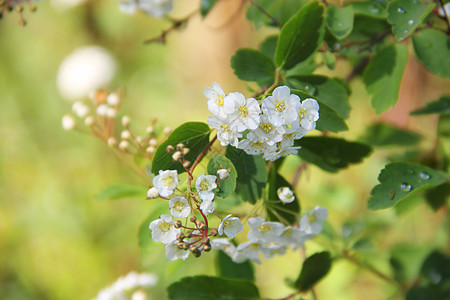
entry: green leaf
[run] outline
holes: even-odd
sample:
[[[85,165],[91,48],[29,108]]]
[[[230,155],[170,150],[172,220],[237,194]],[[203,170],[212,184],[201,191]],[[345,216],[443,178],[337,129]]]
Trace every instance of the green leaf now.
[[[370,146],[356,142],[349,142],[343,139],[328,137],[305,137],[296,141],[294,145],[303,147],[299,150],[298,154],[303,160],[313,164],[328,172],[337,172],[341,169],[348,167],[349,164],[353,164],[361,162],[366,157],[370,154],[372,150]]]
[[[219,154],[214,154],[211,158],[208,164],[207,169],[208,174],[217,175],[217,171],[220,169],[228,169],[230,176],[227,178],[220,181],[218,185],[218,190],[215,194],[220,197],[226,197],[235,190],[236,186],[236,182],[237,174],[236,170],[232,162],[226,157]]]
[[[182,143],[191,150],[185,157],[186,160],[194,162],[199,154],[202,152],[209,142],[210,127],[207,124],[199,122],[189,122],[181,125],[172,132],[166,141],[159,146],[155,154],[151,171],[153,174],[157,175],[160,170],[177,170],[179,175],[185,171],[182,164],[178,162],[174,163],[172,159],[172,153],[168,153],[166,149],[168,145],[172,145],[175,148],[178,143]]]
[[[127,198],[138,197],[145,199],[146,195],[147,188],[142,186],[133,185],[125,184],[115,184],[117,185],[112,185],[106,188],[99,193],[95,197],[100,200],[115,200]]]
[[[278,40],[275,56],[275,63],[285,69],[289,69],[313,55],[316,51],[322,42],[324,33],[324,28],[323,7],[316,2],[312,2],[299,10],[297,14],[292,17],[282,28]]]
[[[401,82],[408,56],[408,51],[406,45],[398,44],[392,44],[379,51],[372,59],[364,71],[363,78],[367,90],[372,96],[371,104],[377,114],[379,114],[385,111],[397,102]]]
[[[233,262],[231,258],[226,254],[222,251],[217,251],[216,262],[218,272],[221,277],[239,279],[243,279],[253,281],[255,280],[254,271],[253,265],[248,260],[242,263],[237,263]]]
[[[422,277],[426,279],[430,282],[436,284],[443,281],[450,279],[450,257],[437,251],[433,251],[425,260],[421,268],[421,273]],[[438,280],[438,282],[435,281]]]
[[[392,30],[397,40],[401,41],[410,35],[424,20],[433,9],[435,4],[427,5],[419,1],[403,0],[393,0],[388,4],[387,9],[388,16],[387,17],[388,22],[392,25]]]
[[[364,136],[360,138],[360,141],[373,146],[388,146],[392,145],[411,146],[416,144],[420,141],[421,137],[417,134],[413,132],[406,130],[397,128],[389,124],[385,123],[377,123],[369,126],[366,130]]]
[[[425,197],[428,204],[432,207],[434,211],[436,211],[446,204],[446,203],[450,198],[450,183],[445,183],[443,184],[438,186],[430,189],[425,192]]]
[[[346,37],[350,34],[353,29],[353,18],[354,16],[352,6],[347,6],[340,8],[336,5],[331,4],[327,6],[326,17],[327,26],[331,33],[338,39],[342,39]]]
[[[352,2],[351,5],[353,9],[355,15],[363,15],[375,18],[384,19],[386,19],[387,15],[386,9],[384,7],[373,1],[366,1],[364,2]]]
[[[273,166],[270,171],[267,196],[265,200],[265,206],[267,213],[268,219],[271,221],[275,221],[291,225],[295,224],[298,221],[300,212],[300,206],[298,201],[298,197],[294,193],[295,199],[293,202],[285,204],[279,198],[277,194],[277,190],[282,187],[287,187],[293,191],[295,191],[289,182],[288,182],[277,172],[276,167]]]
[[[432,114],[436,113],[441,114],[450,114],[450,96],[446,95],[444,95],[439,99],[435,101],[429,103],[424,107],[415,111],[411,112],[411,115],[417,115]]]
[[[261,11],[262,9],[273,17],[279,23],[283,24],[287,21],[303,6],[307,3],[307,0],[259,0],[255,1],[249,5],[246,16],[248,20],[252,22],[255,28],[259,28],[264,25],[279,26],[274,21]]]
[[[259,292],[256,286],[251,281],[207,276],[195,276],[193,277],[187,277],[183,278],[179,281],[172,284],[167,288],[168,292],[168,299],[173,300],[225,300],[260,299]]]
[[[240,195],[244,201],[255,204],[257,200],[261,198],[262,192],[265,187],[267,179],[266,166],[264,159],[260,156],[248,155],[243,151],[227,145],[226,153],[226,157],[229,158],[235,167],[237,172],[236,193]]]
[[[316,129],[322,131],[327,131],[336,132],[348,130],[347,125],[342,117],[332,108],[317,98],[309,94],[302,91],[292,89],[291,93],[298,95],[302,101],[308,98],[312,98],[318,101],[320,107],[319,112],[319,119],[316,123]]]
[[[346,119],[349,117],[349,113],[351,109],[349,103],[349,94],[347,88],[338,80],[320,75],[311,75],[307,76],[299,76],[287,78],[286,81],[293,89],[304,90],[321,100],[335,110],[341,116]]]
[[[413,47],[417,58],[429,71],[443,77],[450,77],[450,37],[438,30],[432,29],[425,29],[412,36]]]
[[[275,67],[273,62],[267,55],[260,51],[246,48],[242,48],[237,50],[231,58],[231,66],[233,69],[235,74],[239,79],[249,81],[273,80],[275,73]]]
[[[200,5],[200,10],[202,17],[204,17],[208,14],[215,4],[216,4],[217,0],[201,0]]]
[[[430,246],[423,244],[421,245],[407,244],[391,247],[391,253],[390,263],[393,270],[395,279],[402,283],[409,283],[415,280],[419,275],[422,263],[430,253]]]
[[[323,251],[325,252],[316,253],[306,259],[303,264],[301,272],[298,278],[295,283],[296,288],[300,291],[306,291],[310,289],[328,273],[331,268],[332,261],[329,252]]]
[[[265,39],[260,45],[259,49],[270,58],[273,60],[275,53],[278,37],[278,35],[273,35],[275,36],[270,36]]]
[[[394,162],[385,166],[378,177],[379,184],[374,187],[371,192],[371,196],[368,201],[368,208],[372,210],[382,209],[391,207],[401,200],[405,199],[419,190],[423,190],[431,188],[450,180],[450,176],[443,172],[434,170],[425,166],[417,164],[401,162]]]
[[[335,70],[334,69],[336,65],[336,58],[333,53],[332,53],[328,51],[324,53],[323,54],[323,58],[324,62],[328,69],[333,70]]]

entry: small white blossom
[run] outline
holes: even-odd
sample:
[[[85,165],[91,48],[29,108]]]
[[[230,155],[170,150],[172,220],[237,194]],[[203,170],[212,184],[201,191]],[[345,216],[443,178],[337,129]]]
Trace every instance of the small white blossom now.
[[[239,233],[243,231],[243,226],[239,218],[235,217],[230,217],[233,215],[229,214],[223,219],[218,228],[218,234],[221,235],[225,234],[226,236],[230,238],[234,238],[235,237],[237,233]]]
[[[129,143],[127,141],[123,140],[119,143],[119,149],[124,150],[125,150],[129,147]]]
[[[180,259],[185,260],[189,255],[189,250],[183,250],[178,248],[177,245],[178,240],[175,240],[166,245],[165,249],[166,251],[166,258],[172,261],[174,261],[180,258]]]
[[[126,116],[123,116],[121,120],[121,122],[124,127],[128,127],[130,125],[131,121],[130,117]]]
[[[108,95],[106,100],[108,104],[112,106],[116,106],[119,105],[120,101],[120,98],[118,94],[113,92]]]
[[[214,202],[210,201],[203,201],[200,206],[201,211],[202,209],[203,214],[207,216],[209,214],[214,212],[215,206]]]
[[[130,14],[134,14],[136,11],[138,9],[154,17],[161,18],[172,10],[173,6],[172,0],[122,0],[119,4],[119,8],[123,13]]]
[[[158,175],[153,179],[153,185],[158,189],[160,196],[165,197],[167,197],[171,195],[178,185],[178,178],[177,171],[175,170],[160,170]]]
[[[266,247],[263,252],[265,258],[267,259],[271,258],[275,255],[284,255],[286,252],[286,247],[285,247],[281,245],[272,244],[267,246]]]
[[[291,95],[289,87],[285,86],[280,86],[274,90],[272,95],[263,100],[262,104],[262,108],[263,112],[267,115],[270,122],[276,126],[280,126],[285,124],[289,124],[293,122],[298,118],[296,108],[300,102],[300,98],[296,95]]]
[[[171,213],[172,216],[176,218],[184,218],[188,217],[191,211],[191,209],[188,203],[187,199],[181,196],[176,196],[169,200],[169,205]]]
[[[277,194],[280,200],[284,203],[290,203],[294,201],[295,199],[295,197],[293,191],[288,187],[281,187],[277,190]]]
[[[273,151],[269,151],[265,153],[264,154],[263,158],[266,160],[270,161],[274,161],[282,157],[298,153],[298,149],[302,148],[299,146],[289,146],[287,147],[282,147]]]
[[[96,112],[99,116],[107,116],[108,110],[109,108],[107,104],[101,104],[97,107]]]
[[[171,216],[167,215],[161,215],[159,219],[152,221],[149,226],[149,229],[152,230],[152,237],[154,241],[159,241],[165,244],[167,244],[175,240],[177,235],[180,233],[180,230],[174,227],[174,222]]]
[[[108,108],[106,111],[106,114],[105,115],[109,118],[115,118],[117,114],[117,112],[115,108],[109,107]]]
[[[231,127],[235,130],[239,132],[243,132],[247,129],[253,130],[257,128],[260,122],[260,116],[261,110],[259,104],[256,99],[252,98],[246,99],[244,95],[238,92],[234,92],[226,96],[226,100],[233,101],[235,109],[233,113],[228,117],[232,120],[231,123]]]
[[[281,126],[277,126],[270,122],[267,115],[260,115],[261,121],[259,125],[255,130],[250,132],[247,136],[248,139],[255,142],[259,141],[266,143],[271,146],[278,142],[282,140],[285,129]]]
[[[63,129],[69,131],[74,129],[76,124],[75,119],[74,120],[73,116],[67,114],[63,116],[62,121],[62,125]]]
[[[257,242],[248,241],[241,244],[237,247],[237,251],[239,254],[239,252],[245,257],[257,263],[261,263],[260,258],[260,254],[265,254],[268,250],[266,246]]]
[[[131,136],[131,134],[129,130],[125,130],[121,132],[121,139],[126,140],[130,138]]]
[[[298,228],[289,226],[285,227],[283,232],[278,238],[277,236],[276,242],[281,245],[284,246],[294,249],[303,246],[304,241],[308,239],[308,238],[303,231]]]
[[[94,300],[109,300],[128,299],[127,295],[129,292],[139,288],[146,288],[150,287],[155,286],[158,280],[157,276],[153,274],[147,273],[143,273],[139,274],[133,271],[128,274],[124,276],[119,277],[113,284],[106,288],[102,289]]]
[[[240,251],[238,252],[236,247],[228,239],[224,238],[217,238],[213,240],[212,239],[211,244],[212,248],[216,250],[221,250],[231,258],[233,262],[237,263],[241,263],[247,260],[247,258]]]
[[[224,92],[220,85],[213,81],[212,87],[206,87],[204,91],[205,98],[208,98],[208,103],[207,101],[209,111],[218,118],[225,119],[227,118],[229,114],[233,113],[235,109],[233,100],[229,98],[225,100],[226,97]]]
[[[216,183],[217,177],[213,175],[208,175],[202,174],[196,179],[195,186],[195,187],[199,196],[201,200],[206,201],[211,201],[213,200],[215,196],[213,191],[212,190],[218,187]]]
[[[327,208],[318,206],[316,206],[310,213],[303,216],[300,221],[300,228],[305,234],[314,236],[318,234],[322,231],[323,227],[321,223],[325,221],[326,220],[328,216],[328,212]]]
[[[284,232],[284,227],[281,223],[277,222],[266,222],[263,218],[259,217],[253,217],[248,220],[248,223],[251,229],[248,233],[247,238],[250,240],[248,241],[257,242],[261,241],[265,243],[270,243],[275,241],[276,237],[280,236]]]
[[[83,118],[89,113],[89,107],[81,102],[80,101],[76,101],[72,106],[72,109],[73,111],[78,117]]]
[[[147,192],[147,194],[148,198],[153,199],[157,198],[159,197],[159,193],[157,188],[155,187],[151,187]]]
[[[270,151],[276,149],[276,145],[271,146],[263,142],[259,141],[253,141],[249,139],[242,139],[238,144],[237,148],[244,150],[247,154],[252,155],[257,155],[267,152],[265,151]],[[248,134],[251,135],[251,133]]]
[[[298,116],[300,121],[300,125],[306,130],[309,131],[315,129],[316,125],[316,122],[319,118],[319,106],[318,102],[314,99],[310,98],[306,98],[308,99],[303,100],[298,109]]]
[[[230,175],[229,171],[226,169],[219,169],[217,172],[217,176],[221,179],[219,180],[223,180],[229,177]]]
[[[242,138],[242,133],[237,132],[233,130],[232,129],[229,122],[225,120],[217,118],[216,116],[212,115],[210,115],[207,121],[208,125],[212,127],[213,128],[217,129],[217,137],[221,143],[222,146],[226,146],[230,144],[235,147],[238,145],[238,138]]]

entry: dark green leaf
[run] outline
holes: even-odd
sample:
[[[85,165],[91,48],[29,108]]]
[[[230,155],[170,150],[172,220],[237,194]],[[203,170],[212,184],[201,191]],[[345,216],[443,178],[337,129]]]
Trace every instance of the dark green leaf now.
[[[363,79],[366,86],[366,89],[372,96],[371,104],[377,114],[379,114],[385,111],[397,102],[401,82],[408,56],[408,51],[406,45],[398,44],[393,44],[382,49],[375,55],[366,68],[363,75]]]
[[[417,115],[432,114],[436,113],[441,114],[450,114],[450,96],[445,95],[440,98],[440,99],[433,102],[428,103],[426,106],[420,109],[411,112],[411,115]]]
[[[233,69],[236,76],[242,80],[250,81],[271,80],[274,78],[275,72],[275,67],[273,61],[266,55],[262,52],[254,49],[242,48],[244,49],[238,49],[235,53],[231,58],[231,66]]]
[[[204,17],[208,14],[215,4],[216,4],[217,0],[201,0],[200,5],[200,10],[202,17]]]
[[[291,90],[291,93],[298,95],[302,101],[308,98],[312,98],[318,101],[320,107],[319,112],[319,119],[316,123],[316,130],[336,132],[348,130],[347,125],[344,120],[336,111],[326,104],[317,98],[309,94],[302,91],[296,90]]]
[[[266,25],[278,26],[278,23],[283,24],[287,22],[299,9],[307,3],[307,0],[259,0],[255,1],[249,5],[246,16],[248,20],[250,20],[256,28]],[[263,10],[273,17],[277,22],[275,22],[265,14],[261,10]]]
[[[345,86],[338,80],[320,75],[310,75],[308,76],[301,76],[291,77],[286,79],[287,83],[293,88],[299,90],[304,90],[315,97],[319,98],[323,102],[335,110],[341,116],[346,119],[349,117],[350,108],[349,101],[349,93]]]
[[[331,4],[327,6],[326,16],[326,20],[328,28],[333,35],[338,39],[342,39],[346,37],[350,34],[353,29],[353,16],[354,18],[352,6],[347,6],[340,8],[336,5]]]
[[[408,130],[400,129],[386,123],[377,123],[369,126],[366,130],[364,136],[360,138],[360,141],[373,146],[387,146],[392,145],[411,146],[417,144],[420,140],[420,136],[417,134]]]
[[[409,290],[407,292],[405,298],[405,300],[446,300],[450,299],[450,287],[447,287],[437,288],[433,285],[425,285],[421,286],[414,286]]]
[[[303,264],[301,272],[298,278],[295,283],[295,285],[299,291],[306,291],[310,289],[328,273],[331,268],[332,261],[330,255],[330,253],[325,251],[325,252],[316,253],[306,259]]]
[[[237,173],[235,168],[232,162],[227,158],[219,154],[214,154],[211,158],[208,164],[207,169],[208,174],[217,175],[217,171],[220,169],[228,169],[230,174],[228,178],[221,180],[218,185],[218,190],[215,194],[220,197],[226,197],[235,190],[236,186],[236,181]]]
[[[406,198],[417,191],[431,188],[450,180],[450,176],[443,172],[434,170],[425,166],[418,164],[399,162],[387,164],[378,177],[380,183],[373,188],[371,192],[371,196],[368,201],[368,207],[372,210],[387,208],[393,206],[399,201]]]
[[[430,189],[425,192],[425,197],[427,202],[435,211],[439,209],[446,204],[446,203],[450,198],[450,183],[445,183],[443,184],[438,186]]]
[[[311,57],[304,61],[296,65],[292,68],[288,70],[282,70],[283,77],[292,77],[296,76],[309,75],[313,73],[316,69],[317,67],[312,55]]]
[[[359,163],[372,152],[371,146],[356,142],[349,142],[343,139],[328,137],[305,137],[296,141],[295,145],[303,147],[299,150],[298,154],[303,160],[316,165],[326,171],[331,172],[337,172],[341,169],[348,167],[349,164]]]
[[[410,35],[424,20],[433,9],[435,4],[427,5],[419,1],[403,0],[393,0],[388,4],[387,9],[388,16],[387,19],[390,24],[392,24],[392,30],[397,40],[401,41]]]
[[[390,263],[393,270],[395,279],[403,283],[409,283],[415,280],[419,275],[422,263],[427,256],[429,255],[430,251],[430,246],[424,245],[405,244],[403,245],[397,246],[391,249],[391,254]]]
[[[336,65],[336,58],[333,53],[332,53],[328,51],[324,53],[323,54],[323,59],[328,69],[333,70],[335,70],[334,69]]]
[[[276,48],[278,37],[278,35],[274,35],[276,36],[270,36],[265,39],[260,45],[260,47],[259,47],[261,51],[273,60],[274,58]]]
[[[96,195],[96,198],[102,200],[115,200],[127,198],[138,197],[142,199],[146,199],[146,194],[147,188],[143,186],[132,185],[124,184],[119,184],[115,185],[111,185]]]
[[[430,71],[442,77],[450,77],[450,37],[438,30],[432,29],[425,29],[412,36],[414,51],[419,61]]]
[[[207,276],[195,276],[193,277],[187,277],[183,278],[179,281],[172,284],[167,288],[168,292],[168,299],[173,300],[225,300],[260,299],[259,292],[256,286],[251,281]]]
[[[268,219],[271,221],[275,221],[291,225],[295,224],[298,220],[300,212],[300,207],[297,196],[294,193],[295,199],[293,202],[285,204],[279,198],[277,194],[277,190],[282,187],[289,187],[292,191],[294,190],[290,183],[285,180],[277,171],[275,167],[272,167],[270,171],[268,186],[267,197],[265,203]]]
[[[386,19],[387,15],[386,9],[384,7],[373,1],[367,1],[363,2],[352,2],[351,5],[353,9],[355,15],[360,14],[358,15],[363,15],[375,18]]]
[[[292,17],[283,27],[279,35],[275,57],[275,61],[278,66],[281,66],[285,69],[289,69],[308,58],[315,53],[323,40],[324,28],[323,7],[316,2],[312,2],[299,10],[297,14]]]
[[[248,260],[242,263],[237,263],[233,262],[231,258],[226,254],[222,251],[217,251],[216,262],[218,272],[221,277],[239,279],[244,279],[248,280],[253,281],[255,280],[254,271],[253,265]]]
[[[214,201],[216,205],[215,211],[221,213],[226,213],[230,210],[244,203],[241,196],[235,192],[227,196],[227,198],[216,197]]]
[[[438,284],[442,281],[450,280],[450,257],[441,253],[437,251],[433,251],[426,259],[423,264],[421,269],[421,273],[422,277],[428,281],[433,284]]]
[[[264,159],[260,156],[248,155],[243,151],[230,146],[228,146],[226,152],[226,157],[229,158],[235,167],[237,172],[236,193],[240,195],[244,201],[255,204],[257,200],[261,198],[263,190],[266,184],[267,179],[266,166]]]
[[[199,122],[189,122],[181,125],[172,132],[166,141],[159,146],[155,154],[151,171],[153,174],[157,175],[160,170],[177,170],[179,175],[180,174],[186,171],[179,162],[174,163],[172,159],[172,153],[167,153],[166,149],[168,145],[172,145],[175,148],[178,143],[182,143],[191,150],[185,157],[186,160],[194,162],[197,157],[203,150],[209,142],[210,127],[207,124]]]

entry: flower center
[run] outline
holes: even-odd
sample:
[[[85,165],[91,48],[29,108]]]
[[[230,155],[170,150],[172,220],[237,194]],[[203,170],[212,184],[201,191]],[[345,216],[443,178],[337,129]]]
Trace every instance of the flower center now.
[[[261,130],[265,133],[267,134],[271,132],[273,129],[273,127],[271,123],[262,123],[260,126]]]
[[[222,124],[220,128],[221,128],[222,131],[227,132],[231,132],[231,130],[229,126],[225,124]]]
[[[164,222],[159,226],[159,227],[162,232],[168,232],[170,230],[171,226],[171,224]]]
[[[262,147],[264,144],[262,142],[258,141],[254,142],[252,142],[251,146],[254,147],[259,148],[257,147]]]
[[[207,180],[205,178],[200,184],[200,186],[199,184],[200,189],[204,191],[209,189],[209,184]]]
[[[216,102],[217,105],[219,106],[223,106],[224,104],[224,99],[221,95],[217,95]]]
[[[301,109],[298,114],[299,118],[300,119],[301,119],[305,118],[307,111],[306,109]]]
[[[245,106],[241,106],[238,111],[239,116],[243,117],[247,117],[249,113],[248,108]]]
[[[166,177],[163,182],[165,186],[170,186],[174,184],[174,180],[173,177]]]
[[[275,108],[274,108],[276,112],[282,112],[286,109],[286,105],[285,101],[276,101],[275,104]]]
[[[309,223],[313,223],[317,221],[316,215],[314,214],[313,214],[309,216],[308,219]]]
[[[265,225],[261,225],[260,224],[259,229],[262,233],[266,233],[270,231],[271,230],[271,226],[266,224]]]
[[[176,202],[176,203],[173,208],[178,212],[181,212],[184,208],[184,204],[180,201]]]

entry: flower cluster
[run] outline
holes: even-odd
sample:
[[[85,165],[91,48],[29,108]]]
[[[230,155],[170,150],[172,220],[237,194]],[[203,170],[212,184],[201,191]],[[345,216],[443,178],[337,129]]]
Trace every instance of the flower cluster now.
[[[110,286],[101,290],[100,291],[97,296],[94,300],[109,300],[124,299],[122,300],[131,299],[147,299],[146,294],[139,288],[146,288],[151,287],[156,285],[158,279],[154,274],[143,273],[139,274],[135,272],[131,272],[125,276],[123,276],[118,279]]]
[[[294,146],[294,141],[301,138],[309,131],[315,129],[316,122],[319,118],[319,105],[315,99],[309,98],[301,101],[297,95],[290,93],[289,87],[283,86],[275,88],[272,95],[260,101],[253,98],[247,98],[239,92],[230,93],[226,96],[220,85],[214,82],[212,86],[205,89],[204,94],[208,100],[208,108],[211,113],[207,121],[209,125],[217,130],[217,136],[222,146],[231,145],[243,150],[248,154],[253,155],[263,154],[264,159],[271,161],[290,154],[296,154],[300,147]]]
[[[214,239],[211,244],[212,248],[224,251],[235,263],[242,263],[248,259],[253,261],[259,263],[261,254],[266,258],[270,258],[277,254],[281,255],[285,253],[287,248],[296,249],[303,246],[304,242],[311,239],[322,231],[323,228],[321,223],[325,221],[328,215],[327,209],[317,205],[310,213],[303,216],[300,222],[300,227],[285,226],[278,222],[268,222],[261,217],[254,217],[249,219],[248,222],[250,229],[247,236],[248,241],[236,246],[229,240],[225,238]]]
[[[217,176],[202,174],[197,177],[194,183],[194,187],[190,187],[190,180],[187,188],[188,190],[184,192],[178,189],[179,182],[177,170],[160,170],[158,175],[154,177],[153,182],[154,187],[150,188],[147,194],[148,198],[162,198],[168,200],[170,215],[163,214],[158,219],[151,222],[149,228],[152,233],[152,239],[166,244],[166,256],[169,260],[186,259],[191,252],[195,257],[199,257],[202,253],[210,251],[211,247],[210,237],[224,234],[229,237],[235,237],[236,234],[243,231],[243,225],[239,219],[230,215],[226,216],[222,221],[218,229],[210,228],[207,216],[214,213],[215,207],[214,201],[215,195],[213,190],[217,188],[217,184],[222,180],[226,179],[229,175],[228,171],[224,169],[218,169]],[[184,155],[188,152],[182,144],[177,145],[177,150],[173,155],[173,161],[179,161],[186,169],[189,165],[189,161],[184,160]],[[172,218],[188,218],[190,216],[189,220],[192,224],[190,227],[184,224],[179,220],[175,220]],[[195,210],[201,214],[203,220],[198,220],[195,216]]]
[[[158,18],[161,18],[172,10],[173,6],[172,0],[121,0],[119,5],[119,9],[123,12],[129,14],[135,14],[136,10],[140,10],[145,13]]]

